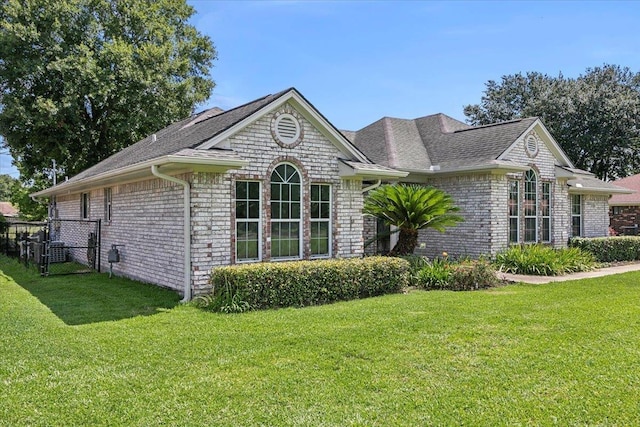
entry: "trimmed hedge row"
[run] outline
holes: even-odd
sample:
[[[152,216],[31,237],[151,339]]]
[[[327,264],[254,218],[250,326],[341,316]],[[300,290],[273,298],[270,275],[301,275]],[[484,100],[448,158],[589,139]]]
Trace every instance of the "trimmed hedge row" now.
[[[610,237],[588,238],[572,238],[568,244],[572,247],[576,247],[593,254],[597,261],[602,262],[631,261],[640,260],[640,236],[614,236]]]
[[[299,307],[324,304],[342,300],[349,300],[399,292],[409,284],[409,263],[403,259],[388,257],[368,257],[362,259],[322,260],[248,264],[216,268],[212,271],[210,282],[213,286],[209,307],[215,310],[228,311],[229,304],[254,309],[260,309],[286,307]]]

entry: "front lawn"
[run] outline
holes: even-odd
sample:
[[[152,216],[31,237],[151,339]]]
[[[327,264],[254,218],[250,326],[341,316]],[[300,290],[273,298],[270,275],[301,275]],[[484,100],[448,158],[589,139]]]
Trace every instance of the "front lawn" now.
[[[204,312],[190,306],[178,306],[176,294],[125,280],[109,281],[105,275],[67,276],[56,285],[57,277],[35,278],[21,271],[21,267],[0,256],[0,348],[0,426],[44,425],[115,425],[138,426],[161,425],[367,425],[635,425],[640,416],[640,272],[588,280],[539,285],[514,285],[473,292],[421,291],[302,309],[287,309],[227,315]]]

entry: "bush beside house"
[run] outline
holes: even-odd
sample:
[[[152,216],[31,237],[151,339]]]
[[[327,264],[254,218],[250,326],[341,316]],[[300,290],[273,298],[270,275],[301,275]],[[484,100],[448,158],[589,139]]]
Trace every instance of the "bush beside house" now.
[[[579,248],[592,254],[598,262],[608,262],[631,261],[640,260],[640,236],[617,236],[613,237],[589,238],[574,238],[570,240],[570,247]]]
[[[214,287],[210,295],[197,298],[197,304],[216,311],[244,311],[250,309],[260,309],[290,307],[299,307],[324,304],[344,300],[349,300],[399,292],[409,284],[409,263],[403,259],[388,257],[370,257],[362,259],[322,260],[248,264],[216,268],[212,271],[210,282]]]

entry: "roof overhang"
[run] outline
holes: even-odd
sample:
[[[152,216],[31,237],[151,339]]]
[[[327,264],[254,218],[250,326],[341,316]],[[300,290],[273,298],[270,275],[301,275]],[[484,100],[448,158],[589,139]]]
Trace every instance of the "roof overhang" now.
[[[185,155],[173,154],[146,161],[125,167],[112,170],[85,179],[66,181],[49,188],[31,194],[32,197],[47,197],[57,195],[77,193],[96,188],[154,178],[150,168],[154,165],[160,167],[162,173],[170,175],[193,172],[207,172],[222,173],[232,169],[239,169],[250,163],[244,159],[224,158],[211,158],[195,155]]]
[[[339,160],[339,176],[342,178],[360,178],[364,180],[375,179],[379,179],[396,180],[407,176],[409,172],[397,170],[374,164],[362,163],[344,160]]]
[[[556,165],[555,170],[555,174],[558,179],[567,179],[568,192],[572,194],[601,194],[605,195],[622,194],[630,194],[634,191],[601,180],[595,177],[595,175],[587,171],[571,167],[560,166]]]
[[[431,177],[450,176],[474,174],[485,174],[502,175],[502,174],[522,172],[530,169],[529,166],[523,165],[508,161],[495,160],[484,164],[463,166],[459,167],[455,166],[446,167],[432,167],[429,169],[401,169],[408,172],[410,177]]]

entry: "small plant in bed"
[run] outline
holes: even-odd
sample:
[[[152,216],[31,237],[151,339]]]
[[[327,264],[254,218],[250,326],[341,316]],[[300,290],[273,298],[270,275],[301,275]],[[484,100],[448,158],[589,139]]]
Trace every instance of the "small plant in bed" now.
[[[596,265],[596,261],[592,254],[577,248],[555,249],[551,247],[538,244],[513,246],[497,255],[495,263],[497,268],[503,272],[518,274],[548,276],[562,275],[576,272],[593,270]]]

